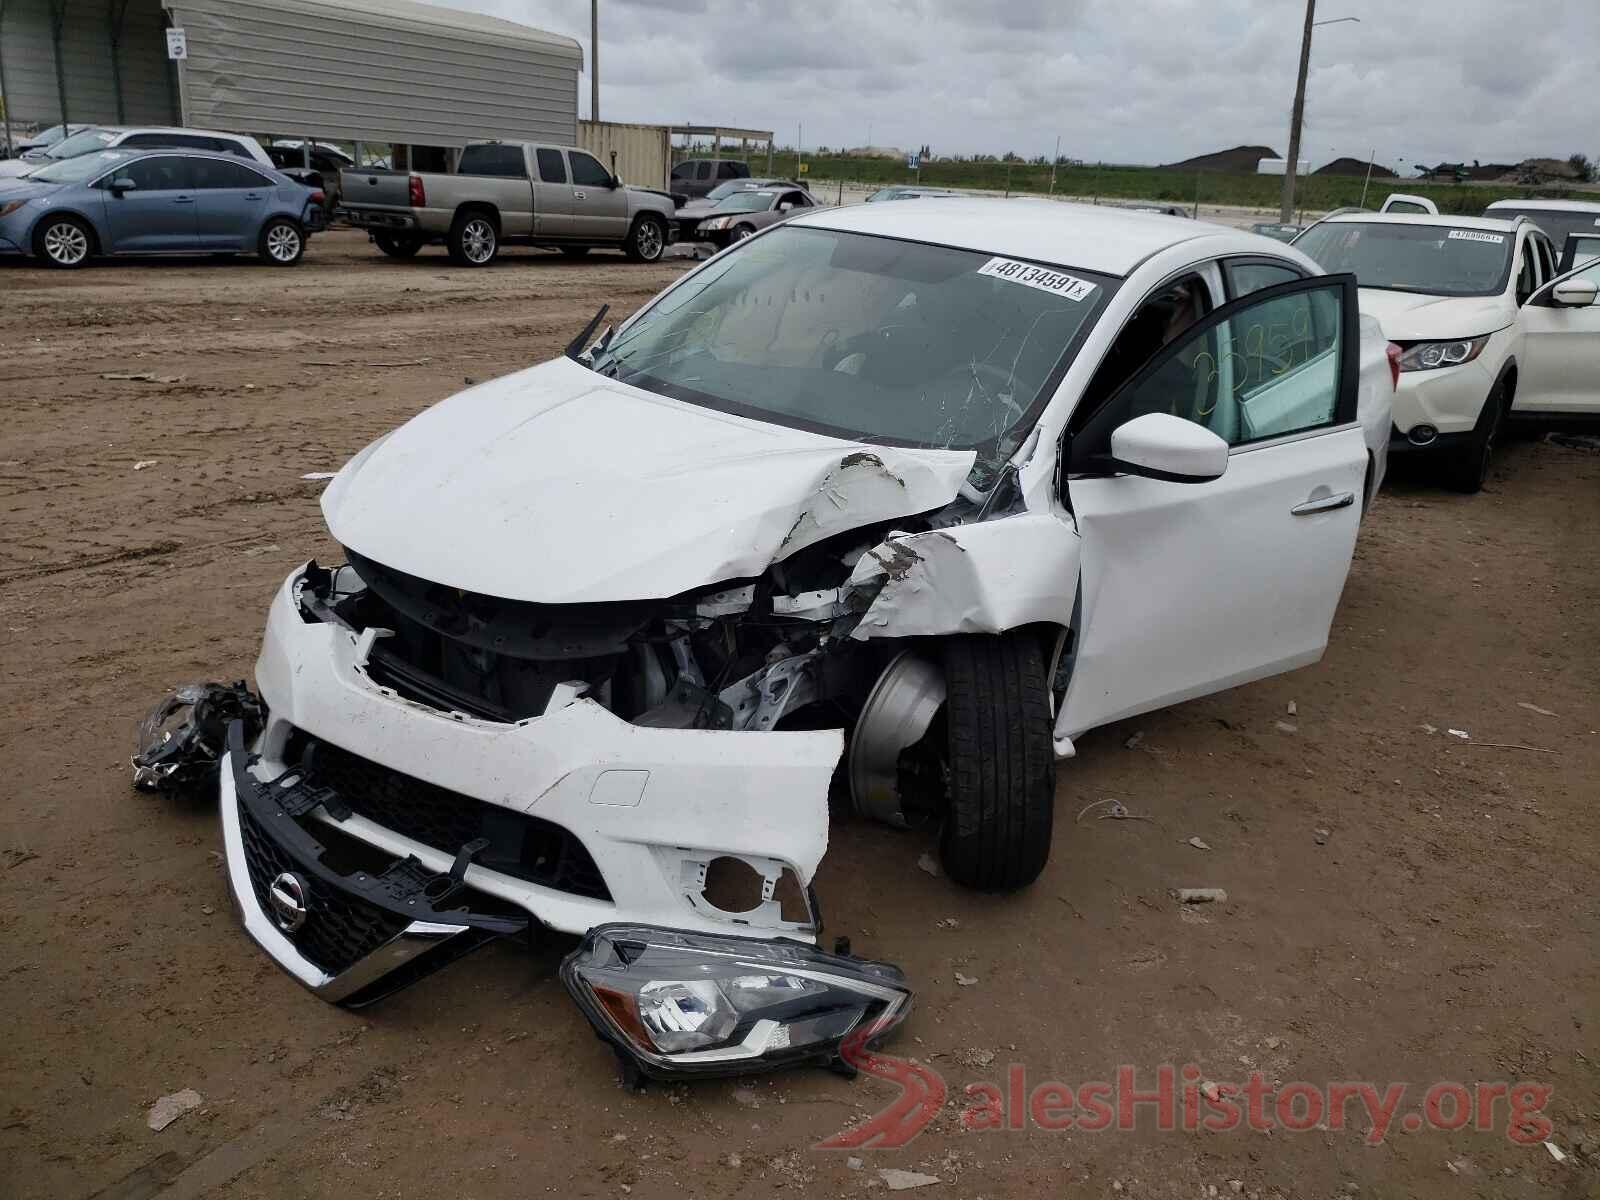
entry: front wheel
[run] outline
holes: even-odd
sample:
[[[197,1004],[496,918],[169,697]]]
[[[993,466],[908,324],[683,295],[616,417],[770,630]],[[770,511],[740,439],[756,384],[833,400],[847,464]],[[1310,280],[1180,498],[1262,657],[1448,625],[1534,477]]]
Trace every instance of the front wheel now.
[[[53,267],[71,269],[83,266],[89,258],[93,244],[92,235],[87,225],[77,218],[65,215],[50,218],[42,224],[35,237],[35,252]]]
[[[260,236],[259,252],[264,260],[274,266],[293,266],[299,263],[304,253],[305,237],[298,224],[285,218],[275,218],[267,223]]]
[[[1507,406],[1504,380],[1497,382],[1486,399],[1469,437],[1446,468],[1446,484],[1453,490],[1466,494],[1478,493],[1486,481],[1493,452]]]
[[[751,236],[756,232],[754,228],[747,224],[742,224],[735,227],[730,238],[733,242],[741,241]]]
[[[376,233],[373,239],[376,246],[387,256],[398,259],[408,259],[414,257],[419,251],[422,244],[420,239],[415,237],[385,233]]]
[[[628,258],[638,262],[657,262],[662,256],[666,246],[666,236],[665,227],[659,219],[651,216],[642,216],[636,221],[629,234],[624,248]]]
[[[450,257],[459,264],[475,267],[488,266],[498,254],[498,232],[490,218],[480,213],[469,213],[457,218],[449,234],[448,247]]]
[[[1017,889],[1036,880],[1048,860],[1052,834],[1054,798],[1054,764],[1048,689],[1039,641],[1023,633],[955,637],[947,640],[944,659],[947,694],[947,811],[941,838],[941,857],[945,871],[957,883],[988,892]]]

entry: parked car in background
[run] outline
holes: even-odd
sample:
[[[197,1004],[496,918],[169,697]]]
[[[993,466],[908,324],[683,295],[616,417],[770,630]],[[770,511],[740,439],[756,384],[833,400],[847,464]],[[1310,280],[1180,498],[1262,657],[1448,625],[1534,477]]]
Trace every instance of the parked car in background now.
[[[865,202],[871,203],[932,197],[950,197],[962,195],[955,190],[933,187],[924,187],[917,185],[891,185],[879,189],[866,197]]]
[[[1141,203],[1135,202],[1118,206],[1130,211],[1151,213],[1188,219],[1192,218],[1191,210],[1181,204],[1155,203]]]
[[[1293,243],[1330,271],[1352,271],[1360,282],[1361,311],[1377,318],[1388,338],[1399,346],[1398,385],[1393,404],[1393,449],[1438,457],[1449,487],[1476,493],[1484,483],[1497,436],[1507,420],[1600,416],[1600,310],[1594,309],[1596,266],[1560,277],[1550,236],[1524,216],[1511,220],[1445,216],[1349,213],[1325,218]]]
[[[1425,197],[1407,194],[1395,193],[1389,195],[1378,210],[1380,213],[1419,214],[1438,215],[1438,208],[1433,201]]]
[[[388,172],[371,168],[347,169],[340,173],[344,215],[351,224],[368,230],[379,249],[391,257],[410,258],[425,244],[444,243],[454,262],[479,268],[493,262],[502,244],[517,243],[560,250],[577,257],[596,247],[619,248],[636,261],[657,262],[676,232],[673,197],[660,191],[626,185],[592,155],[580,148],[517,142],[488,141],[468,144],[461,152],[456,173]]]
[[[97,255],[189,254],[201,252],[219,254],[254,253],[275,266],[293,266],[301,260],[308,238],[322,223],[321,195],[269,167],[231,155],[191,151],[154,151],[117,148],[76,156],[43,166],[25,178],[0,181],[0,253],[28,255],[54,267],[75,268]]]
[[[1306,226],[1273,222],[1254,223],[1250,229],[1255,234],[1286,243],[1291,242],[1305,230]]]
[[[1593,234],[1575,233],[1569,234],[1562,248],[1560,260],[1557,269],[1558,274],[1564,274],[1576,268],[1586,266],[1600,259],[1600,229]]]
[[[18,158],[36,159],[45,151],[66,137],[92,127],[86,124],[57,125],[50,126],[31,135],[18,137],[14,142],[13,155]]]
[[[719,185],[704,197],[688,201],[678,206],[674,215],[680,240],[693,240],[700,221],[711,215],[720,201],[737,192],[759,190],[765,188],[799,188],[807,190],[804,185],[786,179],[770,178],[732,180]]]
[[[218,787],[231,892],[262,950],[335,1002],[397,969],[412,980],[444,936],[474,945],[488,914],[516,915],[573,935],[613,921],[812,942],[821,930],[810,887],[828,844],[830,787],[845,782],[860,814],[936,839],[947,878],[993,892],[1031,884],[1050,856],[1058,759],[1071,759],[1079,734],[1120,719],[1313,663],[1323,656],[1366,506],[1382,477],[1393,378],[1376,322],[1358,315],[1354,277],[1325,275],[1298,251],[1234,229],[1026,198],[813,209],[687,273],[598,343],[449,397],[356,453],[321,496],[328,531],[348,563],[297,565],[273,594],[255,674],[269,719],[257,737],[233,725]],[[267,894],[277,871],[322,911],[377,921],[376,873],[352,843],[465,881],[436,919],[422,896],[398,923],[427,919],[430,955],[408,960],[404,941],[296,937]],[[713,882],[731,858],[751,885],[735,893]],[[283,800],[315,771],[314,801]]]
[[[697,225],[696,237],[722,247],[750,236],[760,230],[816,207],[816,203],[806,191],[798,188],[775,188],[738,192],[719,201],[708,217]]]
[[[1509,199],[1491,203],[1483,213],[1484,217],[1505,220],[1521,215],[1531,219],[1553,239],[1559,260],[1566,261],[1566,242],[1574,236],[1600,237],[1600,202],[1565,199]]]
[[[170,127],[128,127],[92,126],[58,142],[33,161],[24,159],[0,164],[0,178],[19,177],[28,174],[45,163],[57,162],[101,150],[122,148],[131,149],[163,148],[188,149],[224,153],[247,159],[269,168],[274,166],[272,159],[255,138],[245,135],[208,130],[185,129]]]
[[[684,195],[691,199],[706,196],[719,185],[731,181],[751,178],[751,173],[748,163],[740,160],[726,159],[689,159],[674,165],[670,175],[670,188],[672,192]]]

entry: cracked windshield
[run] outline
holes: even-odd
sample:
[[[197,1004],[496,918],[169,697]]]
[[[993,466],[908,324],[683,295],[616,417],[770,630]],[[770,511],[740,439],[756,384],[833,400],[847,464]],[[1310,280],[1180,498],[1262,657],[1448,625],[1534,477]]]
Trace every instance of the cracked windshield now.
[[[718,260],[667,294],[593,359],[595,370],[648,390],[750,416],[842,436],[924,447],[978,450],[980,464],[998,464],[1022,441],[1043,403],[1043,386],[1103,306],[1113,279],[972,252],[819,229],[777,230]]]

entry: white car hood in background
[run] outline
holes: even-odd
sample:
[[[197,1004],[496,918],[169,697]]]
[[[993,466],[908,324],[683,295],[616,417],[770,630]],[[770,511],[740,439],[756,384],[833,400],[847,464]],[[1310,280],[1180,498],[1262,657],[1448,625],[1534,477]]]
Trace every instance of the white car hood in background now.
[[[469,389],[432,407],[353,457],[328,487],[321,502],[330,531],[341,544],[372,560],[419,578],[501,598],[547,603],[576,603],[668,597],[699,586],[758,575],[776,560],[840,531],[936,509],[952,501],[975,461],[972,451],[909,450],[862,444],[743,418],[672,400],[604,378],[572,360],[560,359]]]
[[[1360,288],[1359,293],[1360,312],[1377,318],[1385,337],[1392,341],[1422,341],[1470,338],[1498,331],[1512,324],[1516,318],[1516,307],[1502,295],[1486,297],[1449,297],[1373,288]]]

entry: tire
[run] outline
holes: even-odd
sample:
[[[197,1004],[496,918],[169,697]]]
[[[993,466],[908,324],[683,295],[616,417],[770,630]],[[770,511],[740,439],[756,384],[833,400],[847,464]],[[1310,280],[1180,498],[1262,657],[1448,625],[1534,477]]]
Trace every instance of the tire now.
[[[732,230],[729,243],[741,241],[751,236],[756,232],[754,228],[747,224],[740,224]]]
[[[304,232],[297,222],[282,217],[269,220],[263,228],[259,238],[258,251],[263,260],[272,266],[289,267],[297,265],[304,255],[306,240]]]
[[[941,837],[941,859],[947,875],[958,884],[986,891],[1005,891],[1023,887],[1037,878],[1049,858],[1055,793],[1049,699],[1042,656],[1036,639],[1020,632],[1000,636],[978,635],[951,638],[946,643],[944,661],[947,686],[948,808]]]
[[[93,252],[95,243],[93,232],[85,222],[70,215],[56,215],[41,222],[34,239],[36,255],[53,267],[64,269],[76,269],[84,266]]]
[[[1464,494],[1475,494],[1479,492],[1487,478],[1490,463],[1498,435],[1503,424],[1507,401],[1505,380],[1498,380],[1486,399],[1469,437],[1445,468],[1445,483],[1451,489]]]
[[[591,247],[587,246],[564,246],[560,248],[560,252],[566,257],[574,259],[580,259],[585,257],[589,254]]]
[[[447,242],[450,257],[456,264],[472,267],[482,267],[490,265],[498,255],[498,231],[492,218],[485,212],[468,212],[458,216],[452,226]]]
[[[645,214],[637,219],[629,233],[624,248],[628,258],[636,262],[652,263],[660,260],[666,248],[666,229],[661,219]]]
[[[408,259],[414,257],[420,250],[422,244],[420,239],[414,237],[384,233],[377,233],[373,235],[374,244],[387,256],[398,259]]]

